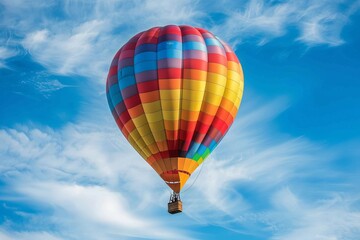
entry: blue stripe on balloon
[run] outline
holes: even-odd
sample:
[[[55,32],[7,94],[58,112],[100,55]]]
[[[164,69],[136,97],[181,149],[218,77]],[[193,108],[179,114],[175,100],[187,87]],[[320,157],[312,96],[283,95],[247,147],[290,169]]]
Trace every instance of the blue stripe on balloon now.
[[[218,143],[214,140],[212,140],[209,146],[210,151],[214,150],[214,149],[217,145]]]
[[[157,48],[158,50],[159,51],[167,49],[176,49],[181,50],[182,48],[182,43],[177,41],[165,41],[160,43],[159,43]]]
[[[204,38],[206,45],[215,45],[223,48],[222,44],[216,39],[214,38]]]
[[[120,90],[124,90],[123,89],[134,84],[136,84],[136,81],[134,75],[130,75],[130,76],[120,78],[119,80]]]
[[[180,58],[181,60],[182,56],[182,52],[181,50],[177,50],[173,49],[174,50],[163,50],[158,52],[158,59],[175,58]]]
[[[121,102],[123,101],[122,94],[121,96],[120,92],[115,93],[117,94],[111,95],[111,96],[113,103],[114,108],[116,105],[117,105]]]
[[[119,92],[119,87],[118,83],[117,83],[113,85],[109,88],[109,92],[111,96]]]
[[[156,52],[144,52],[142,53],[136,54],[134,58],[135,65],[137,63],[138,63],[146,61],[150,61],[152,60],[156,61],[157,57],[157,56]]]
[[[186,158],[193,158],[194,154],[195,156],[196,151],[200,145],[199,143],[193,142],[192,142],[190,147],[186,155]]]
[[[157,69],[157,62],[155,61],[148,61],[144,62],[138,63],[135,65],[135,74],[140,73],[146,71],[153,70]]]
[[[110,92],[107,92],[106,96],[107,94],[107,97],[108,105],[110,109],[111,113],[114,109],[114,105],[113,107],[112,101],[113,101],[110,95]]]
[[[200,146],[197,151],[197,152],[199,155],[203,155],[206,150],[207,147],[205,145],[201,144],[200,145]]]
[[[120,94],[119,87],[118,83],[117,83],[113,85],[109,88],[109,92],[108,92],[110,99],[111,97],[113,108],[119,103],[122,101],[123,101],[122,95]]]
[[[134,67],[132,66],[126,66],[128,67],[124,67],[120,69],[119,68],[118,75],[118,79],[129,76],[134,75]]]
[[[206,50],[206,45],[202,44],[204,43],[193,41],[189,41],[191,42],[185,42],[183,45],[183,49],[186,50],[200,50],[206,52],[207,48]]]
[[[210,148],[210,152],[214,150],[215,149],[218,144],[219,146],[219,142],[217,142],[214,140],[212,141],[215,143],[211,143],[209,147]]]

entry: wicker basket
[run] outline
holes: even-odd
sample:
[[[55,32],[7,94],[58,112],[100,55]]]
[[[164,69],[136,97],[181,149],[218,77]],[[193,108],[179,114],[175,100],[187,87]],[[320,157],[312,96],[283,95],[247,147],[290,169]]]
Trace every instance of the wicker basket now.
[[[168,212],[171,214],[175,214],[181,212],[182,212],[182,203],[179,199],[179,201],[175,201],[175,202],[168,203]]]

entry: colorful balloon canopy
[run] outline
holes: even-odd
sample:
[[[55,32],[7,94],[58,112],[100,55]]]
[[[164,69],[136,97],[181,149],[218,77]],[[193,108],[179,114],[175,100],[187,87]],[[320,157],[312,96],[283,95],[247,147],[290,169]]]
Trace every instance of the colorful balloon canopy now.
[[[208,31],[203,29],[189,26],[178,26],[171,25],[163,27],[155,27],[134,36],[117,52],[111,64],[107,79],[106,89],[108,101],[112,114],[118,126],[126,138],[137,151],[173,190],[178,193],[194,171],[216,147],[224,136],[233,122],[238,110],[242,96],[244,84],[242,68],[235,54],[228,45]]]

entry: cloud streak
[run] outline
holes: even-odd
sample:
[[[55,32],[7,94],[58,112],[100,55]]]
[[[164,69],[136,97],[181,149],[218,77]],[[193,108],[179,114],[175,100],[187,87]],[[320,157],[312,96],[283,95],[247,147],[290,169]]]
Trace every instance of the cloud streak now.
[[[318,45],[338,46],[346,42],[341,36],[343,28],[350,22],[350,18],[359,8],[359,1],[349,4],[344,12],[340,13],[341,4],[333,1],[302,2],[286,1],[268,3],[261,0],[251,0],[241,4],[231,1],[213,2],[209,4],[199,1],[141,1],[128,2],[124,1],[110,1],[105,3],[101,1],[66,1],[62,3],[51,2],[47,3],[33,3],[26,8],[24,2],[20,1],[4,1],[3,21],[9,31],[17,36],[13,41],[28,51],[35,61],[46,67],[49,72],[62,75],[73,76],[80,75],[94,80],[99,83],[103,83],[110,60],[120,46],[135,33],[154,26],[172,24],[188,24],[209,28],[223,38],[231,42],[234,46],[247,41],[255,41],[259,45],[265,44],[272,40],[288,35],[298,36],[292,39],[310,47]],[[44,13],[54,11],[54,8],[61,12],[62,20],[52,18]],[[220,12],[224,15],[223,21],[217,21],[211,16]],[[13,53],[7,49],[1,49],[5,56]],[[4,59],[0,60],[4,67]],[[296,29],[296,34],[291,33]]]
[[[13,239],[20,240],[36,239],[41,240],[61,240],[61,238],[56,237],[48,233],[44,232],[9,232],[5,230],[1,229],[0,230],[0,238],[3,240],[15,240]]]
[[[339,193],[334,193],[329,197],[325,197],[314,202],[305,201],[297,196],[288,187],[275,193],[273,197],[273,202],[276,210],[283,213],[282,218],[285,218],[288,222],[289,227],[279,221],[279,214],[274,210],[272,214],[277,221],[279,226],[284,229],[279,229],[277,234],[271,238],[275,240],[292,239],[296,240],[305,239],[323,240],[324,239],[355,239],[359,236],[360,230],[360,213],[358,209],[354,211],[353,205],[359,204],[360,199],[360,195],[351,196]]]
[[[60,130],[20,126],[15,129],[5,129],[0,131],[0,152],[3,157],[0,168],[5,186],[14,193],[3,200],[10,207],[16,202],[32,206],[40,206],[36,217],[21,208],[16,212],[26,212],[20,216],[31,221],[39,218],[47,219],[42,231],[52,236],[64,239],[104,239],[140,237],[155,239],[180,237],[178,239],[191,238],[194,234],[189,227],[215,225],[242,235],[251,235],[259,237],[271,236],[272,239],[287,239],[306,238],[314,234],[320,239],[354,238],[360,229],[358,224],[359,212],[355,207],[360,197],[353,193],[353,186],[339,195],[339,189],[330,185],[309,185],[309,179],[319,176],[330,181],[334,172],[328,167],[337,155],[328,151],[304,138],[279,137],[278,133],[269,132],[269,125],[277,115],[286,110],[288,105],[282,98],[260,108],[255,107],[249,112],[243,112],[244,118],[239,117],[232,129],[216,151],[193,176],[183,194],[185,209],[184,214],[175,219],[168,216],[164,207],[167,201],[168,193],[166,186],[150,167],[129,146],[114,127],[100,127],[93,123],[70,124]],[[12,231],[16,231],[16,227],[3,228],[3,235],[7,235]],[[325,221],[338,215],[342,216],[342,220]],[[49,224],[56,226],[56,231],[46,229]],[[108,115],[102,122],[111,121]],[[312,193],[322,190],[321,194],[316,195]],[[352,183],[344,180],[347,185]],[[69,227],[76,225],[76,229]]]
[[[21,42],[22,46],[29,51],[29,52],[36,61],[47,67],[50,72],[63,75],[79,75],[94,79],[98,82],[103,83],[108,69],[109,61],[121,45],[135,33],[157,25],[193,23],[200,13],[195,10],[191,1],[160,1],[155,3],[151,1],[132,2],[120,1],[112,1],[108,3],[104,3],[101,1],[86,2],[80,1],[74,3],[73,1],[68,1],[62,6],[67,18],[64,22],[53,21],[51,18],[48,23],[41,29],[31,29],[25,33],[25,37]]]
[[[232,5],[232,8],[223,9],[227,17],[223,25],[214,25],[213,30],[223,36],[235,45],[242,43],[244,41],[257,41],[258,45],[263,45],[276,38],[278,38],[290,33],[295,28],[299,35],[296,40],[308,46],[312,47],[318,45],[338,46],[346,42],[341,36],[342,30],[350,21],[350,17],[359,10],[359,1],[353,2],[348,0],[348,5],[343,13],[338,10],[344,6],[340,2],[328,1],[304,1],[300,2],[292,1],[281,1],[277,3],[270,3],[260,0],[250,0],[242,6],[236,6],[227,1],[225,6]]]
[[[60,132],[55,132],[51,129],[31,129],[24,127],[17,129],[1,130],[0,137],[4,143],[1,147],[0,152],[4,157],[1,162],[0,171],[7,186],[3,189],[10,189],[13,193],[9,197],[26,205],[39,206],[41,212],[34,216],[25,213],[21,215],[33,225],[31,218],[39,218],[46,219],[45,229],[50,225],[56,225],[60,233],[57,237],[65,239],[77,239],[81,236],[88,239],[112,239],[116,237],[147,237],[157,239],[167,239],[175,233],[184,238],[188,238],[185,230],[177,230],[166,225],[161,218],[150,217],[154,210],[166,212],[161,206],[165,205],[168,196],[164,195],[165,185],[136,154],[129,146],[120,144],[112,144],[114,134],[109,131],[104,131],[92,125],[88,126],[74,126],[70,125]],[[153,198],[152,194],[163,196],[158,200]],[[49,215],[48,208],[53,209]],[[57,233],[48,233],[52,235]]]
[[[280,100],[270,103],[266,106],[249,113],[241,113],[249,117],[239,118],[232,130],[216,152],[204,167],[196,183],[185,195],[191,195],[188,216],[203,224],[217,225],[229,230],[242,234],[264,238],[271,236],[271,239],[356,239],[360,230],[359,222],[360,212],[355,206],[359,203],[359,195],[354,191],[356,187],[351,180],[343,180],[348,187],[346,189],[326,183],[333,181],[334,177],[347,176],[348,172],[336,172],[330,167],[333,161],[339,157],[337,152],[329,150],[302,137],[298,138],[280,137],[270,133],[266,126],[278,114],[286,109],[287,103]],[[314,179],[318,178],[325,183],[311,186],[319,181]],[[340,155],[345,155],[345,149]]]
[[[17,55],[17,52],[5,47],[0,47],[0,68],[8,68],[6,64],[6,60]]]

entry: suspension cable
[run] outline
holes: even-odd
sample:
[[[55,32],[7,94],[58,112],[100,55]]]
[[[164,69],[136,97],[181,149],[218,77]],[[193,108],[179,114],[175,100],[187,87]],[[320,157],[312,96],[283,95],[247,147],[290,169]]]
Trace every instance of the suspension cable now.
[[[203,165],[202,163],[199,171],[193,182],[192,182],[190,186],[188,186],[185,190],[181,192],[182,194],[189,190],[195,183],[197,180],[202,171],[204,166],[210,159],[207,159],[209,160],[203,162]]]

